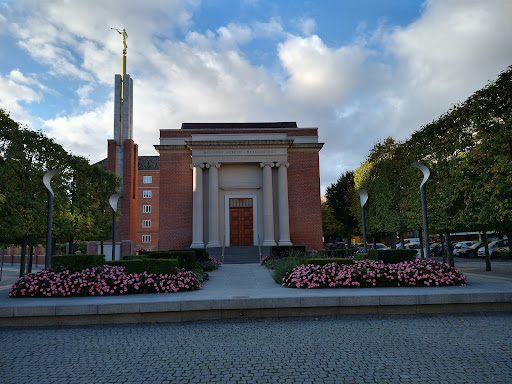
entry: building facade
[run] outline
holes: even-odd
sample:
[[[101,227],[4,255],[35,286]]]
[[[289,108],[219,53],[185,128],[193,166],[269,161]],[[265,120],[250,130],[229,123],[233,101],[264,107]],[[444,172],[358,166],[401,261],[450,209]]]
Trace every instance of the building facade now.
[[[121,256],[133,254],[141,250],[163,250],[187,248],[211,248],[237,246],[305,245],[309,249],[323,249],[320,193],[319,152],[324,144],[318,142],[318,128],[300,128],[293,122],[247,123],[183,123],[180,129],[160,129],[160,143],[154,146],[160,156],[138,156],[138,148],[133,139],[133,82],[129,75],[116,75],[114,139],[108,141],[107,169],[121,176],[122,184],[120,191],[120,215],[117,236]]]

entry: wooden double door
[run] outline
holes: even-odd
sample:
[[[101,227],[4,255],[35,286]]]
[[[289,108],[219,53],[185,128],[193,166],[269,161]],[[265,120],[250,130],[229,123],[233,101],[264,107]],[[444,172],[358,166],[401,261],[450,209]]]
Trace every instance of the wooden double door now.
[[[254,245],[253,236],[253,198],[229,198],[229,217],[230,239],[230,246],[250,246]]]

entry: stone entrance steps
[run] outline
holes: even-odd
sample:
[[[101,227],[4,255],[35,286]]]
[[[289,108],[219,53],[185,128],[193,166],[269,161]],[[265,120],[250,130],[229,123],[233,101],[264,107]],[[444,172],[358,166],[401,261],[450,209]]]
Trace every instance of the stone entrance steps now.
[[[237,246],[232,247],[224,247],[224,257],[222,257],[222,248],[207,248],[210,257],[216,258],[226,264],[242,264],[259,263],[260,261],[259,250],[257,246],[247,246],[243,247]],[[269,247],[261,247],[262,258],[268,255]]]

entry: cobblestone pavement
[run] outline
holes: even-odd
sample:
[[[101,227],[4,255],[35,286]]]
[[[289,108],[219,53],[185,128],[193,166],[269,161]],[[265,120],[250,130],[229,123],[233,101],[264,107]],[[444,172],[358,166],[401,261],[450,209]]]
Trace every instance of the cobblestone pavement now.
[[[512,313],[490,314],[385,316],[360,316],[217,321],[174,324],[170,323],[27,329],[0,329],[0,383],[281,383],[512,383]]]

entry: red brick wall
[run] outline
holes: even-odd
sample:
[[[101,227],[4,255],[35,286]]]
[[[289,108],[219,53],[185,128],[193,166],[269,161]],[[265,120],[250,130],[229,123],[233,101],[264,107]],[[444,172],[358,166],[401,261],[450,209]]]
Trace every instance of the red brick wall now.
[[[157,246],[159,238],[159,199],[160,171],[139,171],[138,176],[138,187],[137,196],[138,200],[137,205],[137,240],[135,244],[135,250],[157,250]],[[143,190],[152,190],[152,198],[143,198]],[[151,235],[151,243],[142,243],[142,235]],[[151,220],[151,228],[143,228],[142,224],[143,220]],[[143,176],[152,176],[152,183],[143,184]],[[151,213],[143,213],[143,205],[151,205]]]
[[[159,209],[160,224],[159,231],[159,250],[166,250],[180,248],[189,248],[192,242],[192,209],[193,205],[192,190],[192,180],[191,157],[190,153],[170,153],[165,151],[161,151],[160,156],[160,173],[165,176],[160,179],[160,187],[159,196],[160,200]]]
[[[321,210],[320,193],[319,160],[318,152],[314,151],[306,151],[302,152],[288,151],[288,161],[290,164],[288,171],[289,212],[290,220],[290,237],[293,244],[298,245],[305,245],[307,249],[313,249],[318,250],[323,249],[323,245],[322,236],[323,236]]]

